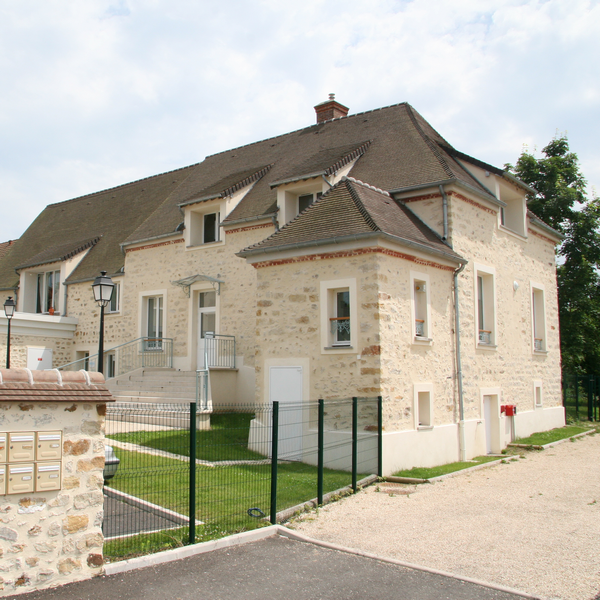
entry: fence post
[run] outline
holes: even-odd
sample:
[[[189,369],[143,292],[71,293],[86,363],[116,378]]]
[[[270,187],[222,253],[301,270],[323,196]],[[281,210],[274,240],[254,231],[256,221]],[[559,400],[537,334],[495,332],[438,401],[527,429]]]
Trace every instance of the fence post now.
[[[377,400],[378,418],[377,426],[378,428],[378,456],[377,473],[378,477],[383,477],[383,445],[382,441],[383,435],[383,425],[382,402],[382,396],[378,396]]]
[[[189,544],[195,544],[196,508],[196,410],[197,406],[196,402],[190,402],[190,444],[189,453],[190,459],[189,463],[190,467],[189,483],[190,487],[189,494]]]
[[[278,441],[279,401],[273,401],[272,406],[272,433],[271,456],[271,491],[270,514],[270,520],[271,524],[276,524],[277,520],[277,491]]]
[[[353,397],[352,400],[352,488],[354,493],[358,492],[357,491],[357,433],[358,428],[357,409],[358,402],[357,397]]]
[[[575,404],[576,420],[579,420],[579,379],[577,375],[574,376],[575,384]]]
[[[588,375],[588,420],[593,422],[593,393],[594,375]]]
[[[318,464],[317,499],[318,505],[323,505],[323,486],[324,464],[324,400],[319,398],[318,403]]]

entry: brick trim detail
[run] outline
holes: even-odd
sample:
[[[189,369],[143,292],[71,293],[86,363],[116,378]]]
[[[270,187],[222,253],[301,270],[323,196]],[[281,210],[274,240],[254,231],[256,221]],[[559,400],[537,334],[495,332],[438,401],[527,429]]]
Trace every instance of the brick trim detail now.
[[[482,210],[491,214],[496,215],[497,211],[484,206],[481,204],[457,192],[451,191],[447,195],[463,201]],[[440,193],[433,193],[429,194],[407,198],[400,200],[406,203],[417,201],[427,200],[432,199],[441,199],[442,197]]]
[[[273,227],[273,223],[265,223],[267,224],[256,225],[252,226],[235,228],[236,229],[225,230],[225,233],[228,234],[236,233],[240,232],[253,230]]]
[[[155,248],[165,246],[176,244],[185,242],[183,238],[173,240],[152,244],[142,246],[134,248],[129,248],[125,250],[126,253]]]
[[[534,236],[539,238],[555,246],[557,245],[557,242],[542,234],[535,231],[530,228],[528,228],[528,232]]]
[[[454,272],[455,268],[407,254],[383,248],[364,248],[354,250],[325,253],[281,259],[256,263],[253,266],[258,269],[273,266],[303,262],[352,257],[356,256],[372,254],[383,254],[383,255],[406,260],[422,266],[430,266],[445,271]]]

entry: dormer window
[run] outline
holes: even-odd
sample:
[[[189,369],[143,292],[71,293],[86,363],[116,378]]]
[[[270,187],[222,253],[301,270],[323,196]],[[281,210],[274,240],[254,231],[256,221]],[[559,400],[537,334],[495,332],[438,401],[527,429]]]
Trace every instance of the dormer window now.
[[[316,192],[318,193],[303,194],[298,197],[298,215],[302,212],[322,196],[322,192]]]
[[[222,206],[220,204],[216,205],[213,203],[211,207],[205,207],[201,210],[190,210],[186,219],[186,229],[189,236],[188,247],[197,247],[208,244],[220,242],[222,237],[220,232],[221,224],[221,210]]]
[[[219,241],[219,217],[220,213],[216,212],[203,215],[203,243],[209,243]]]
[[[51,313],[58,312],[60,292],[60,270],[37,273],[36,313]]]

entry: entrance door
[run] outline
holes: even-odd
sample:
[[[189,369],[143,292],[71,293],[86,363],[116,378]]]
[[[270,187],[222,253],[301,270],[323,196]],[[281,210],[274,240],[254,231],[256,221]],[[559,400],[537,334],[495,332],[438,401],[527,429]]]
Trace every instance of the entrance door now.
[[[205,355],[205,351],[212,348],[206,348],[206,341],[207,334],[214,334],[216,325],[216,291],[209,291],[199,293],[198,318],[198,334],[197,357],[197,369],[203,369],[211,365],[211,358],[209,352],[208,361],[208,365],[206,365]]]
[[[290,460],[302,460],[302,452],[303,419],[302,392],[302,367],[270,367],[269,377],[270,385],[270,402],[279,401],[279,433],[278,452],[279,458]]]
[[[486,450],[488,454],[493,453],[499,453],[501,449],[500,438],[500,423],[498,415],[499,414],[498,395],[483,395],[483,408],[485,425],[486,441]]]

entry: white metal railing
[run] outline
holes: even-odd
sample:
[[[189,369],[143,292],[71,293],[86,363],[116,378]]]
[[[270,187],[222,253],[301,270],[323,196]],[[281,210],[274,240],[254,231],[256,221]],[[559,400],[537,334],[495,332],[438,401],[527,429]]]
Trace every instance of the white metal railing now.
[[[479,343],[482,344],[491,344],[491,331],[483,330],[479,330]]]
[[[425,335],[425,325],[424,320],[416,319],[415,322],[415,335],[418,337],[424,337]]]
[[[208,332],[204,340],[204,350],[205,356],[204,364],[205,368],[228,368],[235,369],[235,363],[236,343],[235,336],[219,334]]]
[[[119,376],[139,368],[150,367],[158,367],[171,368],[173,363],[173,340],[169,338],[154,338],[143,337],[111,348],[104,351],[103,356],[105,363],[107,355],[115,358],[111,362],[111,372],[106,373],[107,378]],[[57,369],[66,371],[89,370],[97,365],[98,354],[91,355],[61,366]]]
[[[203,410],[207,410],[209,407],[209,374],[208,369],[200,369],[196,371],[196,401],[198,409]]]

